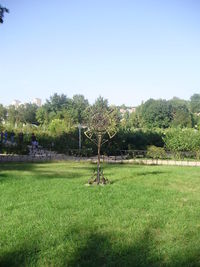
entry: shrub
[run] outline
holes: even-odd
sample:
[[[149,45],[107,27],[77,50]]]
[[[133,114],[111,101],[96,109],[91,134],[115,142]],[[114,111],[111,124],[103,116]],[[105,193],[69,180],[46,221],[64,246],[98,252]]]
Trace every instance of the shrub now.
[[[182,151],[198,151],[200,147],[200,135],[199,131],[192,129],[171,129],[167,131],[165,137],[163,138],[165,145],[166,149],[168,150],[176,153]]]
[[[166,157],[166,153],[164,149],[165,148],[160,147],[157,147],[153,145],[151,147],[150,145],[147,149],[147,157],[155,159],[165,159]]]
[[[199,149],[195,151],[195,156],[197,160],[200,160],[200,149]]]
[[[29,150],[26,144],[17,144],[13,145],[9,144],[0,144],[0,153],[5,154],[11,154],[26,155],[28,154]]]
[[[70,129],[69,128],[67,124],[64,120],[58,119],[53,119],[50,123],[48,127],[48,129],[52,135],[58,135],[56,136],[60,135],[65,132],[69,132]]]

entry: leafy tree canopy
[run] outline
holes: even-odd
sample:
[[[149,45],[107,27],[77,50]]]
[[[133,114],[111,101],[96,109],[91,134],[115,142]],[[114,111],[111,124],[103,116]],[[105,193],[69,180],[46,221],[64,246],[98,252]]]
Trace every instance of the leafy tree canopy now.
[[[184,128],[182,127],[187,127],[191,128],[193,125],[193,117],[188,107],[188,101],[183,100],[178,98],[174,98],[168,101],[172,108],[172,120],[171,124],[173,127],[177,127],[178,126]]]
[[[149,99],[149,100],[144,103],[141,108],[141,114],[143,122],[143,126],[151,128],[154,127],[162,128],[166,128],[170,126],[171,118],[172,120],[171,113],[171,105],[165,100],[160,99],[160,100]]]
[[[190,99],[190,103],[191,111],[194,113],[200,113],[200,94],[193,94]]]

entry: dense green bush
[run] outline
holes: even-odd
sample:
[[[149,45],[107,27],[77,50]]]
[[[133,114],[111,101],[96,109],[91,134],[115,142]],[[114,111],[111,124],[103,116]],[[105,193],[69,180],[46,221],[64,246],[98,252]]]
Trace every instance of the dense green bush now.
[[[105,155],[117,155],[121,154],[121,150],[146,150],[149,145],[162,146],[164,145],[162,138],[162,131],[148,130],[124,130],[120,129],[114,137],[111,141],[106,135],[105,138],[109,140],[102,146],[101,153]],[[79,141],[79,135],[77,127],[70,130],[72,131],[66,132],[61,131],[58,133],[52,132],[47,129],[44,129],[40,127],[23,127],[24,137],[23,145],[31,145],[31,137],[32,133],[34,133],[39,143],[42,147],[56,151],[60,153],[71,153],[70,150],[74,150],[78,149]],[[97,146],[93,143],[86,137],[82,130],[82,151],[83,155],[89,154],[96,155],[97,153]],[[15,140],[16,144],[19,144],[19,140],[18,136],[21,129],[15,129]],[[10,136],[10,131],[7,135]]]
[[[172,129],[168,130],[163,138],[163,140],[165,144],[166,149],[173,152],[188,151],[198,151],[200,147],[200,132],[196,130],[192,129],[181,129],[177,128],[179,129]]]
[[[12,154],[23,155],[27,155],[29,151],[29,150],[26,144],[17,144],[13,145],[7,144],[1,144],[0,142],[0,153],[3,154]]]
[[[146,150],[148,151],[147,155],[152,158],[165,158],[166,156],[163,147],[170,152],[172,157],[178,158],[193,157],[200,158],[200,132],[193,129],[186,129],[172,128],[164,131],[159,129],[155,130],[142,129],[130,130],[120,129],[114,137],[103,145],[101,151],[101,155],[120,155],[123,150]],[[46,149],[53,150],[59,153],[71,154],[75,154],[79,153],[78,149],[79,143],[79,134],[77,128],[73,128],[68,132],[61,132],[57,134],[51,132],[47,129],[40,127],[27,127],[29,126],[23,128],[24,136],[23,145],[20,146],[19,139],[19,133],[22,129],[15,129],[15,146],[1,146],[1,153],[15,153],[22,154],[27,153],[27,145],[31,145],[31,135],[34,133],[40,145]],[[97,146],[87,138],[82,130],[82,147],[81,156],[97,155]],[[8,131],[8,140],[10,140],[11,131]],[[105,135],[105,139],[108,139]]]
[[[155,159],[165,159],[167,156],[164,148],[162,147],[157,147],[153,145],[151,147],[150,145],[147,149],[147,157]]]
[[[116,136],[107,143],[104,147],[105,152],[109,154],[118,154],[120,150],[146,150],[149,145],[153,145],[161,147],[165,145],[164,144],[162,137],[162,131],[141,129],[133,130],[122,130],[122,129],[117,132]]]
[[[200,149],[199,149],[195,151],[195,156],[197,160],[200,160]]]

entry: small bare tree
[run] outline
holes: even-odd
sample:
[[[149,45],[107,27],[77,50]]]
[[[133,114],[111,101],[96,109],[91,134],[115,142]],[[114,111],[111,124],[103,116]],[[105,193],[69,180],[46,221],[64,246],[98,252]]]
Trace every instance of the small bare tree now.
[[[117,131],[117,121],[115,111],[114,109],[108,107],[108,105],[107,100],[105,100],[101,97],[99,97],[93,106],[89,108],[88,113],[87,129],[84,133],[91,141],[97,145],[98,154],[97,167],[97,171],[92,177],[89,181],[89,185],[94,183],[99,184],[105,184],[108,180],[104,177],[103,172],[100,165],[100,160],[101,146],[105,143],[115,135]]]

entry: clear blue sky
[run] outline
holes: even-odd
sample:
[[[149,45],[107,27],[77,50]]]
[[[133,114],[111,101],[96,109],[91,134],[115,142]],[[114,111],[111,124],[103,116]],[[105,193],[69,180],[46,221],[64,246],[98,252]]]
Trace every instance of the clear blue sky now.
[[[125,104],[134,106],[149,98],[164,98],[168,99],[174,96],[187,99],[194,93],[200,93],[200,0],[90,0],[36,0],[32,1],[22,0],[0,0],[0,3],[10,9],[10,14],[5,14],[5,23],[0,26],[0,103],[9,104],[14,99],[29,101],[34,97],[38,97],[44,100],[55,92],[65,94],[70,97],[75,94],[84,94],[92,102],[100,95],[106,98],[113,104]]]

